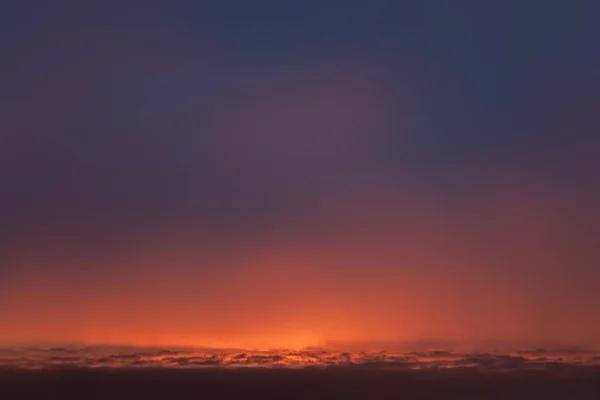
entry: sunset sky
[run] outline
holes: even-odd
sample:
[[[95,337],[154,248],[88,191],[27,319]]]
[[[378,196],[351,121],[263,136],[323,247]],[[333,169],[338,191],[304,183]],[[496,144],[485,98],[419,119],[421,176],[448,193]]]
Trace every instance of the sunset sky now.
[[[331,341],[356,342],[435,340],[591,343],[600,341],[600,33],[598,2],[463,1],[458,9],[443,1],[108,1],[9,1],[0,11],[0,343],[48,342],[272,348],[315,346]]]

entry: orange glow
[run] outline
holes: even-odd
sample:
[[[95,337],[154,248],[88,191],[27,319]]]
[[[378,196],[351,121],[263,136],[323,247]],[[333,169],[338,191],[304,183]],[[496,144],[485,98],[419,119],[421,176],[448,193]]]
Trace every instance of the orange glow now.
[[[265,349],[317,346],[328,340],[355,341],[375,340],[396,341],[435,338],[466,341],[488,339],[588,342],[600,331],[597,320],[584,317],[594,304],[586,295],[597,280],[587,279],[590,288],[562,285],[558,270],[550,269],[541,277],[532,266],[543,262],[551,266],[560,251],[565,231],[574,232],[566,213],[559,213],[558,203],[549,203],[550,196],[533,185],[513,186],[511,190],[493,191],[492,201],[481,201],[481,210],[471,209],[473,214],[487,216],[457,225],[453,215],[443,213],[424,199],[393,195],[361,199],[361,212],[340,206],[312,228],[282,233],[276,237],[264,234],[221,253],[210,249],[224,246],[208,235],[199,240],[182,229],[163,236],[160,231],[130,246],[127,252],[109,260],[98,253],[78,261],[50,251],[56,238],[49,236],[39,243],[30,242],[36,252],[24,251],[15,258],[22,272],[13,276],[11,289],[3,292],[0,309],[3,325],[0,335],[1,342],[76,342],[144,345],[234,347]],[[39,265],[51,263],[74,270],[80,262],[98,265],[90,274],[59,276],[27,274]],[[591,257],[591,241],[582,236],[576,244],[581,253]],[[554,252],[543,252],[539,240],[552,247]],[[542,217],[554,230],[534,222]],[[518,276],[504,265],[518,266]],[[472,232],[485,232],[482,239]],[[103,264],[112,273],[104,273]]]
[[[236,11],[220,22],[232,10],[216,6],[208,24],[199,5],[179,20],[184,7],[126,12],[118,2],[106,2],[98,16],[70,3],[29,15],[6,40],[0,85],[0,343],[59,343],[271,349],[302,349],[336,341],[345,345],[429,340],[588,344],[600,338],[600,201],[596,80],[595,63],[583,62],[594,73],[579,75],[575,54],[587,54],[588,40],[560,39],[531,28],[535,35],[521,42],[518,34],[500,34],[486,24],[459,9],[449,22],[393,26],[395,11],[376,18],[394,2],[383,2],[363,15],[345,11],[329,23],[334,9],[312,12],[313,4],[282,8],[287,16],[270,27]],[[467,17],[476,23],[446,37],[426,29],[448,29]],[[464,40],[467,32],[486,26],[478,40]],[[595,96],[578,98],[580,89]],[[305,31],[313,20],[317,31]],[[523,52],[524,43],[537,51]]]

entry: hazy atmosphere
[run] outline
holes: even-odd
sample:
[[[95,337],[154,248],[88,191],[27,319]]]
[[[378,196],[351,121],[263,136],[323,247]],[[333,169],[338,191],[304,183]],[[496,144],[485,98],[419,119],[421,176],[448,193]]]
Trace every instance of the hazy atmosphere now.
[[[256,348],[298,348],[338,343],[444,340],[461,342],[516,341],[534,345],[557,344],[594,345],[600,342],[600,73],[598,6],[587,1],[544,3],[466,1],[461,9],[439,2],[326,2],[243,1],[101,2],[61,1],[16,3],[0,7],[0,243],[0,343],[68,343]]]

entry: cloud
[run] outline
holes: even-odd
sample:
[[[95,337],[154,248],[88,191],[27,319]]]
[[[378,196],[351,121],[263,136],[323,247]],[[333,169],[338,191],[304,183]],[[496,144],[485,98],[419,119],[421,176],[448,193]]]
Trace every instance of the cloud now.
[[[526,355],[526,351],[511,353],[467,353],[440,351],[401,353],[384,351],[372,352],[342,352],[322,350],[285,351],[268,351],[203,350],[192,349],[186,350],[145,349],[131,352],[132,349],[102,348],[93,347],[76,350],[68,355],[64,355],[64,349],[41,350],[37,349],[5,349],[0,352],[0,367],[31,369],[65,367],[98,368],[218,368],[263,367],[304,368],[308,367],[339,368],[426,370],[467,369],[478,371],[503,372],[530,370],[546,370],[550,368],[577,366],[599,366],[600,358],[597,352],[579,352],[575,358],[544,350],[537,349]]]
[[[182,357],[170,359],[169,358],[167,362],[170,364],[176,364],[180,366],[188,367],[201,366],[216,366],[221,365],[221,358],[214,356],[206,358],[194,357]]]

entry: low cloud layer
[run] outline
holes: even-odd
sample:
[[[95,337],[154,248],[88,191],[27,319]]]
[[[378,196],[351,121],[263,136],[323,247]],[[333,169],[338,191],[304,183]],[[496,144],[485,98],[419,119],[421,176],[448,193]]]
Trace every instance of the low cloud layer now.
[[[289,350],[249,351],[234,349],[164,349],[125,347],[98,347],[19,348],[6,348],[0,350],[0,368],[36,369],[59,368],[233,368],[249,367],[268,368],[347,367],[413,370],[470,369],[503,372],[526,370],[563,370],[568,367],[583,367],[600,365],[600,353],[593,350],[568,348],[562,349],[530,349],[506,353],[494,352],[459,352],[440,350],[402,352],[380,351],[358,351],[348,352],[328,350],[318,348],[295,351]]]

